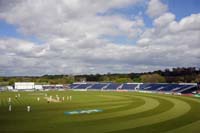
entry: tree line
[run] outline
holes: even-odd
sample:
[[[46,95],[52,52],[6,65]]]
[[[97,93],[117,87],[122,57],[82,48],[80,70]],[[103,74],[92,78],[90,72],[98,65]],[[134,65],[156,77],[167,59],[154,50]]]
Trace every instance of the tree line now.
[[[118,73],[112,74],[111,73],[105,74],[100,74],[80,75],[53,75],[33,76],[34,77],[29,76],[25,76],[7,77],[0,77],[0,85],[14,85],[14,82],[34,82],[38,84],[70,84],[74,82],[80,82],[84,81],[91,82],[110,82],[119,83],[134,82],[141,83],[139,82],[148,83],[182,83],[180,82],[189,83],[195,83],[200,82],[200,70],[199,68],[191,67],[186,68],[182,67],[183,68],[178,67],[180,68],[167,69],[163,70],[159,70],[151,72],[137,73],[123,73],[116,74]]]

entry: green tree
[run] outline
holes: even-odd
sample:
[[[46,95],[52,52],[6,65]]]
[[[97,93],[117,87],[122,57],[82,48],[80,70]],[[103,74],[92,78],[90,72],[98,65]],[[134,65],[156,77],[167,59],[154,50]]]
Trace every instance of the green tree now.
[[[0,82],[4,82],[4,78],[2,77],[0,77]]]
[[[196,77],[195,82],[200,82],[200,75],[199,73]]]
[[[69,77],[64,77],[63,80],[64,80],[63,84],[70,84],[74,82],[75,82],[75,80],[74,76],[67,76]]]
[[[141,78],[139,77],[135,78],[133,78],[133,82],[140,83],[141,82]]]
[[[109,82],[110,80],[111,79],[107,76],[101,76],[100,79],[101,82]]]
[[[147,83],[162,83],[166,82],[165,78],[162,76],[158,74],[147,74],[143,75],[140,77],[142,82]]]
[[[9,80],[9,85],[14,85],[15,82],[18,82],[14,79],[10,79],[12,80]]]
[[[133,82],[132,79],[128,78],[117,78],[117,80],[116,78],[114,82],[119,83],[128,83]]]

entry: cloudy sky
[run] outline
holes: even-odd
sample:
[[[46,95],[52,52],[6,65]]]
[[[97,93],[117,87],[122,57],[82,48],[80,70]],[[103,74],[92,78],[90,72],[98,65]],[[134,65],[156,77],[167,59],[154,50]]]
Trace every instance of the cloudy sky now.
[[[151,71],[161,69],[176,67],[200,67],[200,0],[0,0],[0,76],[13,76],[53,74],[76,74],[116,73],[138,72]]]

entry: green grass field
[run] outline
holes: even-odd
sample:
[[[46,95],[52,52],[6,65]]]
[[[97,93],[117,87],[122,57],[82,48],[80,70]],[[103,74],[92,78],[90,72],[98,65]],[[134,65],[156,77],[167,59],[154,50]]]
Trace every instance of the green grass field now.
[[[82,92],[67,91],[63,92],[4,92],[0,93],[0,133],[9,132],[15,132],[19,133],[28,131],[29,132],[39,132],[43,133],[47,132],[80,133],[98,133],[103,132],[124,133],[128,132],[133,133],[194,133],[200,133],[200,99],[196,98],[181,96],[176,96],[156,94],[148,94],[132,92]],[[104,111],[102,112],[87,114],[68,115],[64,114],[65,111],[84,110],[89,110],[91,109],[100,109]],[[57,94],[61,97],[65,97],[65,102],[54,102],[48,103],[44,97],[46,93],[53,96],[54,99]],[[8,98],[12,97],[12,111],[8,112]],[[31,106],[31,112],[27,112],[26,108],[27,104]],[[66,97],[72,95],[72,101],[67,101]],[[14,98],[17,93],[21,94],[21,98]],[[37,101],[37,97],[40,97],[40,102]]]

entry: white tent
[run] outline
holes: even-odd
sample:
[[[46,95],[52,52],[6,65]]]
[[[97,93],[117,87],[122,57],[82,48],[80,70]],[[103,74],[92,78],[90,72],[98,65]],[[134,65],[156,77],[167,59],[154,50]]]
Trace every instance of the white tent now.
[[[15,89],[18,90],[34,90],[35,89],[35,85],[34,82],[15,82]]]

